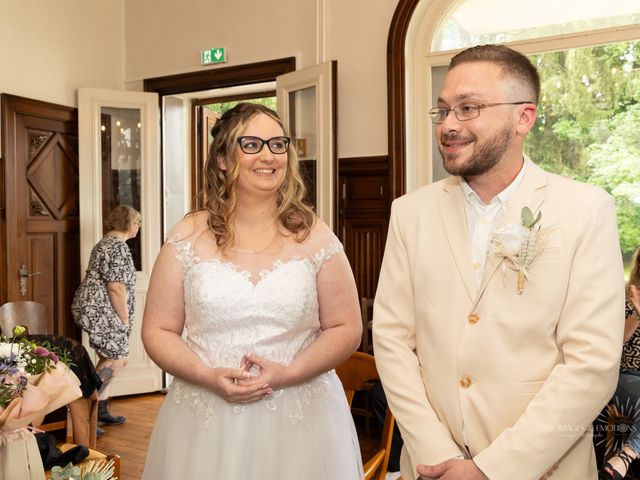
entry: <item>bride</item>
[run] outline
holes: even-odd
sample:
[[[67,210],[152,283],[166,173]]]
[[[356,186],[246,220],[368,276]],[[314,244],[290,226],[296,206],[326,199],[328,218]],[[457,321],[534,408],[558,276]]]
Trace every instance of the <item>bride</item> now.
[[[340,242],[326,225],[302,201],[304,189],[298,169],[297,156],[276,113],[261,105],[242,103],[227,111],[212,129],[213,141],[205,168],[204,208],[187,215],[173,230],[158,257],[151,277],[141,336],[148,354],[162,369],[176,377],[156,419],[142,479],[210,479],[357,480],[363,476],[358,440],[340,381],[332,370],[358,347],[362,328],[354,278]]]

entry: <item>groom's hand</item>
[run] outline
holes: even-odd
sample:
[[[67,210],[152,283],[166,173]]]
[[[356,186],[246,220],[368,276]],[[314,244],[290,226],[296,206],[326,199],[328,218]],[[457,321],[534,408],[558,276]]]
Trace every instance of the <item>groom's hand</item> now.
[[[488,480],[487,478],[472,460],[464,459],[450,459],[435,465],[417,465],[417,472],[420,476],[428,479],[449,480]]]

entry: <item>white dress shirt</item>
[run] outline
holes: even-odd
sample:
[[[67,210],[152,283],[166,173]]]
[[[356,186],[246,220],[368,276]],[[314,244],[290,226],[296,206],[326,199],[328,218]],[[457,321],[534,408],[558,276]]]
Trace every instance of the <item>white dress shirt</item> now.
[[[527,166],[524,161],[521,170],[511,184],[493,198],[490,202],[486,205],[464,179],[462,179],[462,188],[465,195],[465,213],[471,249],[471,254],[475,276],[476,286],[480,287],[491,235],[499,220],[506,210],[507,203],[513,196],[517,188],[521,184]]]

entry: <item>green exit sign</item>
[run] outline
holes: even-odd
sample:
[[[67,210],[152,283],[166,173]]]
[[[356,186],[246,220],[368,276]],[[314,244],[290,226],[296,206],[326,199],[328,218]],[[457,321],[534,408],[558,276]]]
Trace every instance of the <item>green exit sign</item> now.
[[[201,53],[201,61],[202,65],[216,64],[221,63],[227,62],[227,53],[225,47],[213,48],[215,49],[203,50]]]

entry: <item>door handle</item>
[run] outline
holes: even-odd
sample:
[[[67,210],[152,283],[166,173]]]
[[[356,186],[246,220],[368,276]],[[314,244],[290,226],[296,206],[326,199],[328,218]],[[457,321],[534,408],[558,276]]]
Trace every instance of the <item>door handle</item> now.
[[[26,264],[21,264],[19,271],[19,278],[20,292],[23,297],[27,294],[27,281],[30,277],[38,275],[43,272],[29,272]]]

